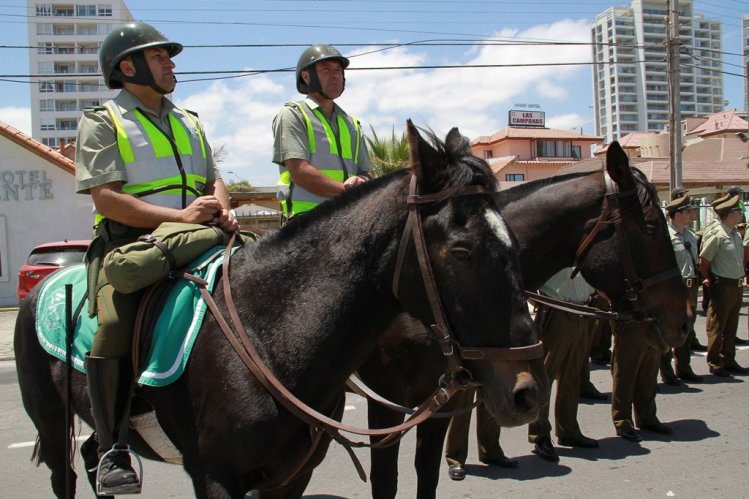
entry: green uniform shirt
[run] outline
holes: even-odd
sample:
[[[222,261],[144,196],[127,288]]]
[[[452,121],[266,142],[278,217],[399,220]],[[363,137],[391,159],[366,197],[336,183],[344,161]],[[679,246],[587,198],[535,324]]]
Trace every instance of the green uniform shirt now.
[[[104,108],[97,108],[86,109],[79,123],[76,147],[76,193],[87,194],[91,188],[113,182],[128,182],[123,160],[118,149],[114,125],[109,114]],[[169,113],[176,106],[169,100],[162,97],[162,110],[158,116],[140,103],[133,94],[124,89],[112,100],[126,112],[137,107],[145,114],[168,136],[173,139],[168,117]],[[206,182],[208,183],[221,177],[214,163],[209,144],[205,140],[206,160],[208,164]]]
[[[302,159],[310,161],[311,155],[306,122],[302,113],[295,105],[290,106],[285,105],[273,120],[274,145],[272,162],[283,166],[284,161],[291,159]],[[360,144],[357,165],[359,173],[369,172],[371,169],[366,140],[362,140]],[[335,102],[332,117],[326,117],[335,135],[338,136],[338,115],[348,116]],[[308,96],[304,102],[312,109],[320,108],[319,104]],[[356,175],[357,172],[349,172],[350,175]]]
[[[736,228],[720,223],[711,232],[703,241],[700,253],[700,257],[704,258],[710,262],[711,272],[719,277],[731,279],[738,279],[744,277],[743,262],[743,247],[740,235]]]
[[[697,240],[696,236],[689,228],[685,228],[683,232],[680,233],[673,224],[669,223],[669,231],[678,267],[683,278],[691,278],[696,277],[695,264],[698,260],[697,247]]]
[[[574,279],[570,278],[573,268],[567,267],[554,274],[549,280],[540,287],[540,292],[545,295],[554,298],[578,304],[586,304],[595,290],[585,280],[579,272]]]

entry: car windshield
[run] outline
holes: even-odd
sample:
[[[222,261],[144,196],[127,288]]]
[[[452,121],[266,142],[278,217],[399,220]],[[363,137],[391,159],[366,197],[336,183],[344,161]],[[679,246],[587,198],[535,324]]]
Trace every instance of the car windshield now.
[[[27,263],[30,265],[68,266],[73,264],[82,263],[86,248],[70,247],[72,248],[54,248],[38,250],[29,255]]]

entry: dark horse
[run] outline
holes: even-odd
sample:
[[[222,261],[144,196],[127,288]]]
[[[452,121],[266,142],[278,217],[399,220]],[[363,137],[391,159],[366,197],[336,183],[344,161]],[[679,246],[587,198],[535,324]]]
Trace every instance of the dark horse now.
[[[604,172],[600,167],[590,172],[570,173],[528,183],[496,194],[497,202],[504,217],[518,241],[522,273],[527,289],[535,290],[555,273],[565,267],[577,264],[586,280],[613,303],[614,310],[631,319],[651,321],[659,328],[665,343],[675,347],[685,340],[691,313],[687,292],[678,273],[665,219],[660,209],[654,188],[640,171],[629,167],[628,158],[615,141],[609,148]],[[444,362],[433,340],[421,326],[407,316],[401,316],[388,330],[373,353],[358,372],[365,383],[385,398],[405,406],[414,407],[440,372]],[[418,498],[435,497],[439,476],[443,443],[449,419],[433,418],[418,426],[415,464],[418,477]],[[377,498],[394,498],[397,488],[397,446],[372,451],[371,479],[373,496]],[[375,428],[390,426],[403,419],[403,415],[370,400],[369,405],[369,426]],[[506,418],[498,417],[497,424],[507,427]],[[604,176],[609,176],[613,184],[608,183]]]
[[[399,249],[407,218],[410,180],[414,175],[420,195],[446,194],[430,203],[417,206],[428,256],[447,319],[460,346],[507,349],[538,344],[538,336],[527,310],[513,238],[500,216],[494,198],[495,180],[485,162],[472,156],[467,140],[454,128],[443,143],[432,137],[433,146],[426,142],[409,120],[407,131],[413,167],[352,189],[233,255],[231,263],[231,287],[241,320],[263,360],[292,393],[316,410],[340,418],[346,379],[367,357],[394,317],[405,312],[430,324],[434,323],[413,243],[401,254]],[[191,478],[197,498],[242,498],[248,490],[258,490],[260,497],[300,497],[329,445],[328,437],[302,471],[294,475],[310,448],[311,430],[273,398],[249,372],[218,327],[212,316],[204,323],[183,377],[163,388],[137,387],[135,400],[154,409],[161,427],[182,454],[184,468]],[[15,335],[17,370],[24,406],[39,432],[34,455],[51,469],[52,490],[59,498],[65,495],[64,365],[41,349],[35,333],[36,294],[21,304]],[[549,395],[541,358],[518,369],[487,361],[464,361],[494,415],[509,415],[520,423],[532,420]],[[73,410],[89,425],[93,424],[84,375],[73,372]],[[131,445],[141,456],[154,457],[137,435],[131,434]],[[214,299],[225,314],[226,299],[219,282]],[[397,260],[402,260],[398,282],[399,299],[392,289]],[[96,464],[85,443],[82,450],[88,470]]]

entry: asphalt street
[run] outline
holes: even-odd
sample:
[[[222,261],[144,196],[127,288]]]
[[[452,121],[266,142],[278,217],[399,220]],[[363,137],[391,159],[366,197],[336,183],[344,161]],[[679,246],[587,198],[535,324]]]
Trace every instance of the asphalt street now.
[[[447,467],[444,463],[437,496],[441,498],[549,498],[611,497],[622,498],[746,498],[747,492],[749,413],[749,377],[717,378],[708,374],[703,354],[695,354],[691,361],[696,372],[705,376],[704,382],[677,387],[659,384],[658,416],[675,430],[674,436],[665,437],[642,430],[643,442],[636,444],[625,441],[615,435],[608,402],[581,403],[578,417],[583,433],[600,441],[599,449],[558,448],[561,459],[557,465],[543,461],[532,453],[526,437],[527,427],[503,429],[500,442],[507,455],[517,458],[520,464],[518,469],[511,470],[483,465],[477,459],[475,433],[471,431],[466,480],[455,483],[447,478]],[[51,497],[48,470],[43,467],[37,468],[29,461],[36,432],[21,406],[13,360],[0,361],[0,481],[3,485],[0,497]],[[304,497],[325,498],[370,498],[369,484],[360,481],[348,456],[341,446],[333,444],[323,464],[316,471]],[[190,480],[180,467],[144,460],[144,498],[193,497]],[[399,462],[400,482],[398,497],[416,497],[416,479],[413,467],[415,439],[412,431],[403,440]],[[344,421],[354,425],[366,425],[366,402],[360,397],[349,394]],[[12,345],[12,324],[15,320],[14,311],[0,311],[0,348],[3,356]],[[611,377],[607,366],[593,366],[592,379],[601,392],[611,392]],[[699,315],[695,326],[700,341],[705,343],[705,316]],[[736,358],[742,365],[749,366],[749,347],[740,347]],[[746,303],[740,320],[739,337],[747,338]],[[79,480],[78,497],[94,497],[87,485]],[[368,451],[359,448],[356,452],[368,470]],[[84,427],[80,432],[86,436],[90,430]]]

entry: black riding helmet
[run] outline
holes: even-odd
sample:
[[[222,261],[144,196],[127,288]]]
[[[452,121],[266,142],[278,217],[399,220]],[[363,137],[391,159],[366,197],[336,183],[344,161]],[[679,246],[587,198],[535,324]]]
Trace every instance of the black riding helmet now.
[[[325,60],[338,60],[344,70],[348,67],[350,62],[348,58],[344,57],[337,49],[330,45],[324,44],[312,45],[304,51],[300,57],[296,69],[296,85],[297,89],[300,93],[307,94],[311,92],[320,92],[321,90],[316,71],[309,71],[310,81],[308,86],[301,77],[302,70],[307,70],[319,62]],[[345,77],[343,83],[345,89]]]
[[[168,40],[164,35],[151,25],[140,22],[133,22],[114,29],[103,41],[99,54],[99,62],[106,85],[112,89],[122,88],[123,81],[150,86],[160,93],[168,93],[156,84],[143,56],[143,50],[147,48],[165,47],[171,57],[180,53],[183,48],[181,44]],[[133,77],[126,77],[119,69],[120,60],[128,56],[132,56],[137,74]]]

